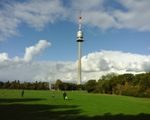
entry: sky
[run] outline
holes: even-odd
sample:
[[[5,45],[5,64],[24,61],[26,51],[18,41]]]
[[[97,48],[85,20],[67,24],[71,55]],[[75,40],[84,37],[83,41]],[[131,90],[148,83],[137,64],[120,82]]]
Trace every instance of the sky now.
[[[32,82],[35,81],[43,81],[54,82],[58,79],[68,82],[77,82],[77,49],[76,34],[78,30],[78,18],[81,13],[82,17],[82,29],[84,33],[84,39],[82,51],[82,81],[86,82],[87,80],[94,79],[99,80],[103,74],[104,75],[111,73],[116,73],[120,74],[127,73],[141,73],[150,71],[150,13],[149,15],[150,7],[150,0],[10,0],[0,0],[0,81],[11,81],[16,80]]]

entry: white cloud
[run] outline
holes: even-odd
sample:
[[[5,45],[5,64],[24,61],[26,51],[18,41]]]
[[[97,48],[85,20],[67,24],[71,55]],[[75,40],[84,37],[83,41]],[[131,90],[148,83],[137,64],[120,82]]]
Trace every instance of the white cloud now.
[[[67,13],[63,7],[61,1],[57,0],[32,0],[28,1],[20,2],[15,1],[11,2],[6,2],[0,10],[0,37],[1,35],[0,41],[2,41],[10,37],[18,35],[18,28],[21,23],[25,23],[30,26],[36,28],[37,30],[41,30],[49,23],[53,23],[54,21],[61,20],[65,18]]]
[[[107,29],[115,27],[115,28],[117,27],[118,29],[118,25],[116,21],[111,13],[112,12],[106,11],[105,10],[105,5],[104,7],[105,0],[91,0],[93,1],[89,0],[74,0],[76,1],[71,1],[71,12],[75,12],[73,13],[76,15],[72,16],[72,13],[70,13],[70,18],[72,18],[77,21],[77,15],[78,17],[80,10],[83,17],[83,23],[90,26],[98,27],[98,28],[106,30]]]
[[[8,54],[6,53],[0,53],[0,62],[6,61],[9,60]]]
[[[9,58],[9,57],[8,53],[0,53],[0,63],[7,62],[12,62],[16,63],[21,62],[29,62],[36,56],[40,54],[45,50],[43,49],[47,49],[46,48],[51,46],[51,43],[45,40],[39,40],[38,43],[33,46],[28,47],[25,49],[25,53],[23,58],[21,58],[17,56],[16,56],[13,58]]]
[[[0,20],[0,34],[1,38],[0,36],[0,41],[3,41],[7,38],[18,35],[17,29],[18,25],[20,22],[19,20],[14,17],[12,17],[12,14],[8,14],[12,11],[8,10],[5,10],[7,11],[3,10],[1,11],[0,9],[0,17],[1,15]]]
[[[71,66],[75,63],[71,62],[56,62],[58,63],[52,62],[39,62],[33,61],[35,62],[28,62],[20,61],[18,62],[11,61],[7,62],[0,62],[0,80],[6,81],[8,80],[12,81],[10,80],[30,81],[49,81],[53,82],[57,79],[61,79],[66,81],[70,81],[75,80],[74,77],[76,76],[74,72],[75,68],[70,68],[73,70],[69,71],[71,70],[66,67],[67,65]],[[56,67],[59,66],[58,65],[62,67],[60,68]]]
[[[14,13],[15,17],[32,26],[38,29],[42,29],[47,23],[52,23],[57,20],[61,18],[61,20],[64,16],[65,18],[65,12],[66,12],[61,3],[59,0],[31,0],[30,2],[18,3],[13,5],[14,11]]]
[[[30,81],[36,81],[34,80],[43,81],[49,81],[53,82],[57,79],[60,79],[64,81],[71,82],[76,82],[77,78],[77,63],[75,62],[60,62],[42,61],[33,61],[27,62],[23,61],[20,59],[16,62],[13,57],[11,60],[6,53],[1,53],[0,56],[0,80],[6,81],[7,80],[11,80]],[[130,53],[127,53],[119,51],[108,51],[104,50],[102,51],[88,54],[88,55],[82,57],[82,72],[83,70],[82,77],[84,82],[90,79],[98,79],[103,75],[110,73],[117,73],[121,74],[126,73],[137,73],[146,72],[150,71],[150,56],[148,55],[142,55]]]
[[[99,9],[102,8],[102,2],[103,4],[104,0],[91,0],[93,1],[89,0],[74,0],[72,1],[71,2],[71,8],[75,10],[80,11],[80,10],[83,11],[87,11],[95,9]]]
[[[148,0],[118,0],[112,1],[96,0],[92,1],[88,0],[89,1],[83,0],[77,0],[72,2],[72,9],[75,10],[82,10],[84,21],[85,24],[93,26],[98,27],[103,30],[110,29],[110,28],[123,29],[133,29],[139,31],[150,31],[150,24],[149,26],[150,16],[149,12],[150,10],[150,1]],[[116,7],[112,6],[111,2],[114,2],[114,4],[120,4],[120,7]]]
[[[84,23],[88,25],[98,27],[104,30],[111,28],[115,28],[119,27],[119,25],[116,21],[113,16],[103,11],[87,11],[89,12],[84,12],[84,16],[83,20],[84,18]]]
[[[150,10],[150,1],[148,0],[124,0],[120,1],[118,0],[126,10],[126,11],[117,10],[113,11],[113,15],[117,20],[117,21],[119,24],[121,28],[126,28],[133,29],[141,31],[150,31],[150,24],[149,26],[150,16],[149,12]]]
[[[39,54],[47,47],[51,45],[50,43],[45,40],[40,40],[35,46],[31,46],[27,48],[26,48],[24,57],[24,61],[28,62],[31,61],[34,56]]]
[[[28,1],[29,0],[22,2],[12,1],[14,2],[6,2],[0,9],[0,37],[1,35],[0,41],[4,40],[10,37],[18,35],[18,30],[20,24],[24,23],[31,27],[35,28],[37,30],[42,30],[46,25],[50,23],[54,23],[56,21],[66,21],[70,20],[74,22],[76,21],[77,23],[77,17],[79,14],[80,9],[82,11],[83,19],[84,24],[91,26],[97,27],[103,30],[106,30],[111,28],[120,29],[132,29],[140,31],[150,31],[150,24],[149,26],[150,16],[149,12],[150,10],[150,1],[148,0],[117,0],[113,1],[97,0],[80,0],[68,1],[67,5],[60,0],[32,0]],[[119,7],[115,7],[109,2],[116,2],[113,4],[118,4]]]
[[[126,53],[118,51],[103,51],[99,52],[93,53],[87,55],[82,58],[83,66],[83,70],[86,71],[104,71],[112,71],[112,70],[117,72],[120,71],[131,72],[129,71],[137,72],[141,72],[145,71],[145,67],[144,69],[143,64],[149,62],[150,60],[149,61],[150,56],[138,55],[139,54]]]

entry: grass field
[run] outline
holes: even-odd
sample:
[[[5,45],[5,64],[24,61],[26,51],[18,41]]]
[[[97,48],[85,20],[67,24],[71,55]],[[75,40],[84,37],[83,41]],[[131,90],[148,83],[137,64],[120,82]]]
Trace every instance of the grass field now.
[[[25,90],[25,92],[24,97],[21,97],[21,90],[0,90],[0,119],[3,120],[150,120],[150,99],[146,98],[139,98],[123,96],[108,95],[94,94],[90,94],[85,92],[79,91],[73,91],[67,92],[69,99],[70,100],[63,100],[62,92],[60,91],[52,91],[54,92],[46,91],[39,91]],[[54,98],[53,96],[54,93]]]

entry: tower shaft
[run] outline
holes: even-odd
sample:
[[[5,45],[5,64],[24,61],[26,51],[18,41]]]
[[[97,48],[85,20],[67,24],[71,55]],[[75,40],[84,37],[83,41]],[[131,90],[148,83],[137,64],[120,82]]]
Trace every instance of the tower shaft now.
[[[81,84],[82,76],[82,71],[81,66],[82,68],[81,64],[81,60],[82,52],[81,46],[82,48],[82,42],[78,42],[78,80],[77,84],[80,85]]]

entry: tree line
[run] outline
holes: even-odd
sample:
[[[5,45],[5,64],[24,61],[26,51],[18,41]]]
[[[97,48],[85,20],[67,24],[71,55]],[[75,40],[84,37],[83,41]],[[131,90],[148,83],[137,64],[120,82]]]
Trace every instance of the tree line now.
[[[83,85],[76,85],[75,83],[71,83],[63,82],[62,81],[58,79],[54,84],[50,84],[49,82],[37,82],[39,81],[33,82],[25,82],[21,83],[19,80],[15,80],[10,82],[11,81],[4,82],[0,81],[0,89],[22,89],[37,90],[47,90],[51,89],[58,90],[78,90],[84,87],[81,86]]]
[[[85,90],[85,85],[84,84],[82,85],[78,85],[74,83],[72,83],[62,82],[62,81],[58,79],[58,81],[57,79],[54,85],[53,83],[53,89],[58,90]]]
[[[86,90],[89,92],[99,93],[110,94],[123,95],[139,97],[150,97],[150,73],[144,73],[140,74],[135,74],[137,75],[131,74],[123,74],[121,75],[109,74],[105,76],[104,76],[100,79],[98,81],[94,80],[89,80],[85,85]]]
[[[13,81],[9,82],[11,81],[4,82],[0,81],[0,89],[22,89],[37,90],[48,90],[49,89],[49,85],[48,82],[37,82],[39,81],[33,82],[28,82],[20,83],[20,81],[19,80],[15,80]]]
[[[90,92],[95,93],[110,94],[123,95],[139,97],[150,97],[150,71],[149,73],[135,74],[137,75],[131,74],[124,74],[118,75],[114,74],[110,74],[103,76],[98,80],[90,80],[85,83],[81,85],[76,85],[78,84],[72,83],[62,82],[62,81],[58,79],[55,83],[50,85],[48,82],[28,82],[20,83],[20,81],[19,80],[15,80],[11,82],[7,81],[8,82],[0,82],[0,89],[23,89],[42,90],[46,90],[50,89],[61,90],[87,90],[90,94]]]

